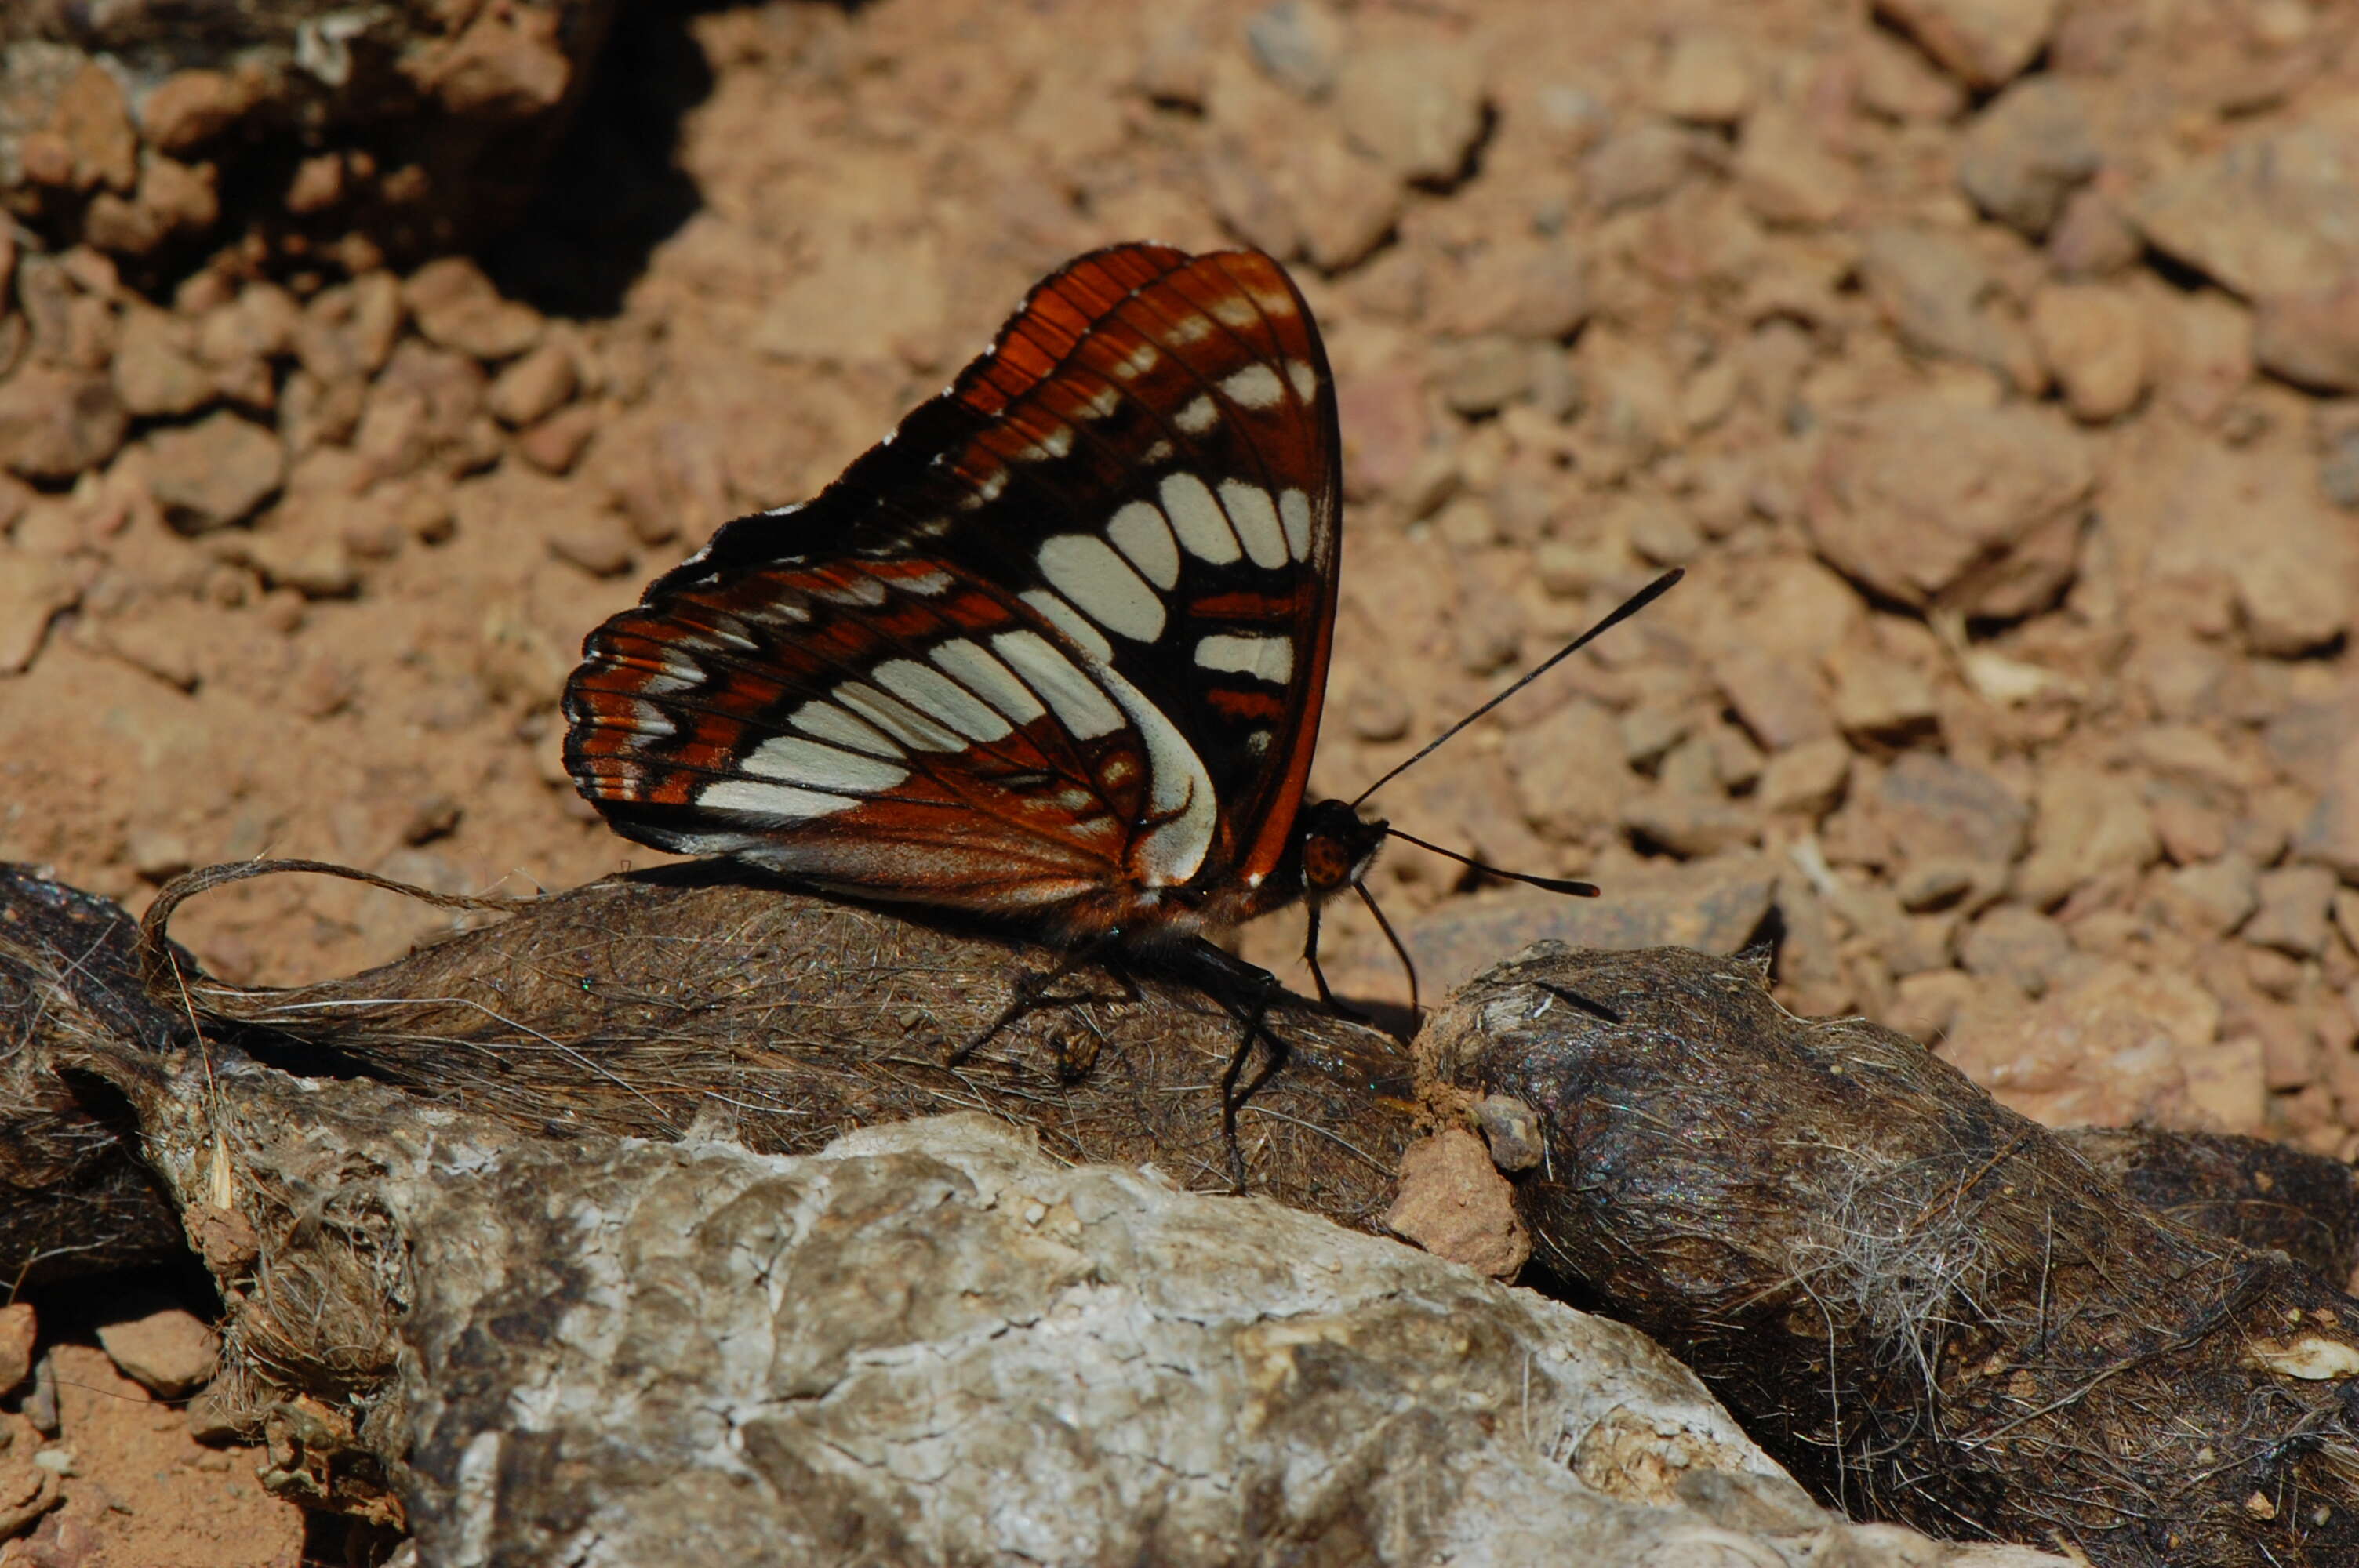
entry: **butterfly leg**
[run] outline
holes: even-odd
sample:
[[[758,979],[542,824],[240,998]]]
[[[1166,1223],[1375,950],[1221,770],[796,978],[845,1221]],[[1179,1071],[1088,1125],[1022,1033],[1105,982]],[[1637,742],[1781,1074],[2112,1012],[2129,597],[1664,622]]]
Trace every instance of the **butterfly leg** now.
[[[945,1065],[958,1066],[998,1036],[1005,1029],[1041,1006],[1048,991],[1064,978],[1100,960],[1119,945],[1124,932],[1118,927],[1096,935],[1064,953],[1056,964],[1045,971],[1027,971],[1014,982],[1010,1000],[986,1027],[952,1051],[946,1059]]]
[[[1289,1052],[1286,1043],[1265,1023],[1270,1004],[1280,987],[1274,976],[1264,975],[1265,982],[1249,1006],[1231,1008],[1243,1025],[1241,1037],[1230,1058],[1220,1083],[1223,1132],[1230,1162],[1234,1190],[1241,1195],[1247,1190],[1247,1173],[1238,1130],[1238,1115],[1245,1103],[1284,1066]],[[1253,1057],[1257,1038],[1269,1044],[1266,1064],[1248,1080],[1240,1084],[1247,1062]]]
[[[1321,906],[1313,903],[1307,905],[1307,930],[1303,957],[1310,969],[1319,998],[1322,1004],[1338,1015],[1356,1022],[1366,1022],[1371,1021],[1366,1013],[1342,1002],[1333,995],[1319,961],[1318,951],[1321,925]]]

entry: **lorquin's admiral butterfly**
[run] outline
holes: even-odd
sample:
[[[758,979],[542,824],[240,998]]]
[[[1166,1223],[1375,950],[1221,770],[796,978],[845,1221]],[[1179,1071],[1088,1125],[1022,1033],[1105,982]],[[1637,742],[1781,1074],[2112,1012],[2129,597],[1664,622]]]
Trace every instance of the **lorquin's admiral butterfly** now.
[[[739,519],[590,635],[566,691],[567,765],[580,790],[624,835],[678,853],[733,855],[821,889],[997,916],[1071,948],[1171,939],[1309,901],[1314,979],[1319,905],[1363,879],[1389,828],[1341,800],[1304,804],[1336,613],[1342,454],[1334,390],[1321,342],[1301,293],[1268,255],[1131,243],[1084,254],[1037,286],[989,349],[813,500]],[[1666,580],[1591,632],[1629,614]]]

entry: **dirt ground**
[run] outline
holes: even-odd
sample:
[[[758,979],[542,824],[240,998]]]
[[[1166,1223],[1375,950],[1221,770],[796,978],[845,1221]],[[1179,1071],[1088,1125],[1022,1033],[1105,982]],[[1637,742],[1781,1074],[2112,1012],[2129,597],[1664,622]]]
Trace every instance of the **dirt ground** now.
[[[1255,243],[1291,260],[1323,328],[1341,388],[1350,493],[1334,673],[1312,787],[1347,796],[1668,564],[1690,568],[1669,597],[1386,792],[1375,804],[1408,830],[1516,868],[1779,918],[1781,997],[1798,1012],[1860,1011],[1907,1029],[2043,1120],[2223,1129],[2359,1153],[2359,8],[2299,0],[1828,0],[1103,5],[889,0],[641,15],[619,38],[677,157],[605,178],[582,137],[562,189],[657,226],[614,299],[593,297],[616,263],[564,225],[397,276],[209,266],[143,297],[96,251],[13,257],[17,381],[104,373],[127,410],[79,470],[1,482],[0,853],[139,907],[181,869],[265,853],[335,859],[450,892],[561,887],[656,857],[607,833],[563,777],[556,700],[584,633],[731,515],[810,494],[957,369],[1039,274],[1100,243]],[[223,974],[285,982],[385,960],[439,928],[397,901],[335,882],[278,878],[211,894],[175,929]],[[1554,920],[1544,902],[1398,848],[1372,883],[1428,961],[1428,995]],[[1329,974],[1361,994],[1402,994],[1375,931],[1352,910],[1328,923]],[[1301,985],[1299,926],[1282,918],[1244,935],[1243,950]],[[101,1509],[103,1563],[160,1562]]]

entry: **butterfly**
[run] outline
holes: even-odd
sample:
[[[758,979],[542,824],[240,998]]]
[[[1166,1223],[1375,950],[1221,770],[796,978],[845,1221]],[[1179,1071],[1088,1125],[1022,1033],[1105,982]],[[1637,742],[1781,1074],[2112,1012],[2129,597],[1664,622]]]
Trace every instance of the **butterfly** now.
[[[1333,380],[1309,306],[1277,262],[1248,250],[1200,254],[1136,243],[1082,255],[1037,286],[987,351],[811,501],[738,519],[590,635],[565,694],[567,767],[581,791],[624,836],[683,854],[734,856],[820,889],[993,916],[1070,946],[1112,938],[1150,944],[1241,922],[1358,883],[1386,832],[1338,801],[1304,806],[1332,648],[1340,555],[1341,447]]]
[[[812,500],[738,519],[591,633],[564,695],[567,768],[581,792],[624,836],[678,853],[733,856],[817,889],[984,915],[1080,952],[1159,946],[1308,902],[1308,956],[1321,1000],[1334,1001],[1316,961],[1320,907],[1363,880],[1392,828],[1340,799],[1305,803],[1333,638],[1341,547],[1341,441],[1332,375],[1307,301],[1269,255],[1128,243],[1079,256],[1036,286],[988,349]],[[1572,892],[1588,885],[1523,878]]]

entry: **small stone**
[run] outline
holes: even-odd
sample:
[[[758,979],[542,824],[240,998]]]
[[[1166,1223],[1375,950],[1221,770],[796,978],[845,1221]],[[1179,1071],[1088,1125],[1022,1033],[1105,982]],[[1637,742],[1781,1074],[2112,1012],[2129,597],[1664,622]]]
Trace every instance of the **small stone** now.
[[[253,568],[270,587],[292,589],[304,600],[342,599],[356,592],[359,580],[350,548],[340,536],[312,537],[266,531],[236,538],[235,558]]]
[[[435,344],[479,360],[503,360],[523,352],[538,341],[543,325],[540,317],[527,306],[503,298],[473,261],[460,255],[432,260],[411,276],[402,287],[402,300],[421,332]]]
[[[2338,881],[2335,872],[2323,867],[2301,865],[2263,872],[2258,879],[2258,906],[2242,930],[2245,941],[2303,959],[2315,959],[2323,953],[2328,938],[2330,910]]]
[[[2044,75],[2023,80],[2009,87],[1979,114],[1966,134],[1958,156],[1959,182],[1982,211],[2036,241],[2047,233],[2060,212],[2068,194],[2095,173],[2102,161],[2078,82]]]
[[[271,283],[257,281],[247,284],[234,299],[205,311],[198,324],[196,344],[199,356],[210,364],[220,366],[280,356],[288,351],[304,313],[288,292]]]
[[[2217,152],[2146,183],[2134,200],[2132,216],[2152,246],[2248,299],[2336,288],[2359,261],[2353,228],[2359,203],[2352,178],[2350,149],[2339,126],[2297,120],[2278,130],[2231,139]]]
[[[1481,132],[1484,95],[1478,63],[1471,53],[1460,48],[1438,46],[1423,48],[1390,47],[1367,49],[1347,59],[1337,72],[1335,107],[1345,133],[1404,181],[1448,181],[1459,176]]]
[[[2082,187],[2067,197],[2060,213],[2047,232],[2046,254],[2057,275],[2067,279],[2094,279],[2125,271],[2136,263],[2144,253],[2144,242],[2115,199],[2097,189]]]
[[[1711,676],[1741,722],[1761,745],[1776,752],[1835,734],[1837,726],[1815,676],[1767,658],[1733,653],[1712,659]]]
[[[2154,821],[2166,855],[2176,864],[2183,867],[2215,859],[2227,849],[2227,825],[2223,814],[2175,788],[2158,794],[2151,803]]]
[[[1256,64],[1274,81],[1304,99],[1315,99],[1324,94],[1333,83],[1340,60],[1349,41],[1345,23],[1333,10],[1318,0],[1277,0],[1249,17],[1245,27],[1246,40]]]
[[[1527,241],[1506,240],[1488,245],[1472,260],[1444,312],[1449,328],[1461,337],[1476,338],[1490,334],[1554,344],[1571,337],[1588,319],[1593,307],[1584,258],[1577,247],[1560,239]]]
[[[1753,815],[1716,794],[1660,788],[1625,805],[1619,819],[1625,830],[1684,860],[1701,860],[1751,844],[1758,838],[1759,826]]]
[[[1962,935],[1958,946],[1960,965],[1972,975],[2002,979],[2030,998],[2041,996],[2075,951],[2063,928],[2050,918],[2018,905],[2002,903],[1986,912]]]
[[[2261,1105],[2220,1119],[2199,1111],[2190,1085],[2190,1066],[2217,1050],[2222,1008],[2191,977],[2168,972],[2148,973],[2110,961],[2086,976],[2064,982],[2034,1005],[1967,1006],[1941,1047],[1941,1054],[2005,1104],[2049,1126],[2212,1125],[2223,1130],[2256,1130]],[[2232,1081],[2238,1066],[2249,1067],[2249,1087],[2255,1097],[2265,1097],[2258,1044],[2252,1043],[2248,1063],[2234,1053],[2212,1076]],[[2227,1127],[2223,1122],[2247,1114],[2254,1119],[2249,1127]]]
[[[1665,567],[1686,565],[1703,555],[1707,544],[1694,520],[1680,508],[1666,504],[1648,504],[1632,509],[1627,536],[1632,549],[1649,564]]]
[[[203,675],[197,650],[178,629],[136,615],[112,618],[102,624],[98,637],[105,651],[166,684],[184,692],[195,690]]]
[[[137,175],[138,134],[131,121],[126,102],[114,75],[94,60],[84,64],[58,96],[49,128],[61,140],[72,161],[72,185],[88,191],[103,185],[119,192],[132,189]]]
[[[574,357],[561,343],[545,342],[507,366],[491,384],[484,404],[493,415],[512,428],[532,425],[572,399],[580,382]]]
[[[1373,743],[1382,743],[1398,740],[1408,732],[1413,717],[1408,702],[1393,686],[1364,681],[1354,682],[1345,704],[1346,726],[1357,740]]]
[[[1858,178],[1852,165],[1831,151],[1810,123],[1785,109],[1765,107],[1749,117],[1731,164],[1731,172],[1748,208],[1766,222],[1782,226],[1813,226],[1832,223],[1851,210],[1858,191]]]
[[[342,154],[332,152],[307,157],[298,163],[282,200],[285,209],[293,214],[307,215],[323,212],[342,200],[345,189],[345,164]]]
[[[37,1333],[35,1308],[28,1303],[19,1302],[0,1307],[0,1396],[8,1395],[25,1383],[31,1372]]]
[[[1671,42],[1656,91],[1657,107],[1674,119],[1709,124],[1732,124],[1743,119],[1752,105],[1755,88],[1745,46],[1728,34],[1693,31],[1681,33]]]
[[[127,417],[108,376],[22,362],[0,384],[0,467],[28,479],[64,480],[103,465],[122,445]]]
[[[0,676],[27,670],[44,644],[52,619],[79,601],[82,594],[72,576],[62,564],[49,557],[35,556],[0,537]]]
[[[1679,188],[1689,177],[1715,161],[1714,150],[1700,143],[1701,133],[1684,130],[1660,121],[1647,121],[1614,135],[1591,150],[1582,163],[1589,201],[1603,214],[1661,200]]]
[[[2108,494],[2108,508],[2151,540],[2145,567],[2148,580],[2223,579],[2233,585],[2246,639],[2254,652],[2277,656],[2304,654],[2332,643],[2350,630],[2359,595],[2359,545],[2348,524],[2316,492],[2309,475],[2291,464],[2253,461],[2212,441],[2191,441],[2170,447],[2144,473]],[[2221,516],[2241,520],[2234,531],[2218,527]]]
[[[633,541],[626,524],[614,514],[599,511],[560,524],[550,533],[548,542],[552,554],[592,576],[602,578],[618,575],[628,568],[633,560]]]
[[[149,142],[160,151],[175,156],[196,148],[222,135],[254,106],[254,95],[247,81],[236,75],[207,70],[187,70],[168,76],[147,95],[141,111],[142,126]]]
[[[1853,57],[1858,70],[1856,91],[1859,103],[1872,113],[1899,124],[1940,124],[1954,119],[1966,105],[1967,95],[1955,81],[1934,69],[1924,54],[1880,28],[1860,29]]]
[[[221,1345],[214,1331],[185,1309],[165,1306],[132,1317],[101,1325],[96,1331],[102,1346],[120,1371],[160,1397],[172,1400],[186,1396],[212,1377]]]
[[[1992,775],[1970,765],[1927,752],[1908,752],[1895,761],[1877,783],[1874,795],[1875,814],[1890,838],[1906,847],[1911,859],[1941,859],[2006,866],[2022,851],[2029,812]]]
[[[1897,872],[1893,891],[1901,909],[1913,914],[1954,909],[1970,915],[1990,905],[2006,891],[2006,867],[1981,862],[1951,859],[1912,858]]]
[[[1832,683],[1835,719],[1847,735],[1895,739],[1925,730],[1935,725],[1937,708],[1933,686],[1925,673],[1913,663],[1879,645],[1872,636],[1862,634],[1844,639],[1827,655],[1826,665]]]
[[[2226,852],[2214,860],[2174,869],[2163,878],[2164,903],[2183,928],[2197,935],[2223,936],[2235,931],[2251,915],[2258,902],[2257,870],[2248,856]]]
[[[1864,236],[1858,273],[1869,295],[1906,344],[1921,352],[1983,365],[2022,391],[2037,391],[2039,380],[2037,355],[2025,330],[1995,307],[1997,282],[1980,254],[1961,236],[1925,228],[1886,222],[1870,228]]]
[[[149,486],[170,523],[184,533],[201,533],[242,522],[280,487],[286,476],[285,452],[275,434],[231,412],[220,411],[191,426],[158,430],[147,441]]]
[[[1488,1146],[1493,1164],[1503,1173],[1516,1173],[1538,1167],[1545,1154],[1542,1130],[1536,1112],[1527,1103],[1508,1096],[1492,1095],[1476,1099],[1470,1111]]]
[[[2066,405],[2075,416],[2089,423],[2104,423],[2130,411],[2144,395],[2147,375],[2145,324],[2130,296],[2108,286],[2084,284],[2044,287],[2033,298],[2029,319],[2033,342],[2062,391]]]
[[[1815,820],[1832,809],[1841,799],[1851,770],[1851,751],[1839,737],[1826,736],[1774,753],[1767,763],[1756,794],[1765,812],[1805,816]]]
[[[2355,736],[2341,747],[2327,787],[2295,837],[2293,850],[2298,859],[2332,869],[2345,881],[2359,887],[2359,736]]]
[[[1347,143],[1339,134],[1305,137],[1288,166],[1304,252],[1317,267],[1336,274],[1359,265],[1395,230],[1408,200],[1403,187],[1371,158]]]
[[[2030,850],[2017,875],[2017,891],[2028,903],[2044,908],[2058,903],[2076,889],[2112,871],[2138,871],[2159,857],[2160,847],[2145,801],[2134,777],[2077,764],[2060,763],[2049,769],[2039,781]]]
[[[1907,32],[1932,57],[1971,88],[1985,92],[2001,86],[2025,70],[2045,47],[2056,25],[2059,0],[1876,0],[1875,10]]]
[[[1442,402],[1454,412],[1470,416],[1491,414],[1522,395],[1530,384],[1533,351],[1525,344],[1505,336],[1487,336],[1446,347],[1435,381]]]
[[[1960,1013],[1978,996],[1983,987],[1975,979],[1954,968],[1933,968],[1898,978],[1894,987],[1894,999],[1883,1016],[1888,1026],[1930,1047],[1938,1044],[1949,1033]]]
[[[603,412],[593,406],[577,404],[559,410],[516,437],[516,450],[527,462],[548,473],[560,474],[570,471],[603,421]]]
[[[136,873],[151,883],[159,884],[192,868],[197,857],[183,835],[170,830],[150,828],[135,833],[126,845],[126,856]]]
[[[2253,352],[2260,367],[2308,389],[2332,394],[2359,392],[2359,283],[2345,282],[2328,288],[2269,295],[2259,301],[2254,316]]]
[[[2080,521],[2097,476],[2089,452],[2070,428],[2049,415],[2021,406],[1976,410],[1922,396],[1892,399],[1831,424],[1807,519],[1812,539],[1827,561],[1894,600],[1917,607],[1949,606],[1970,615],[2017,616],[2047,608],[2074,575]]]
[[[125,410],[135,416],[180,416],[193,412],[211,400],[214,393],[213,377],[196,362],[192,351],[192,335],[187,323],[161,310],[132,309],[123,319],[111,373],[115,392]]]
[[[1385,1218],[1386,1227],[1440,1258],[1462,1264],[1496,1279],[1511,1279],[1530,1257],[1531,1240],[1513,1206],[1513,1188],[1493,1165],[1482,1141],[1470,1131],[1454,1128],[1413,1143],[1403,1154],[1398,1196]]]

